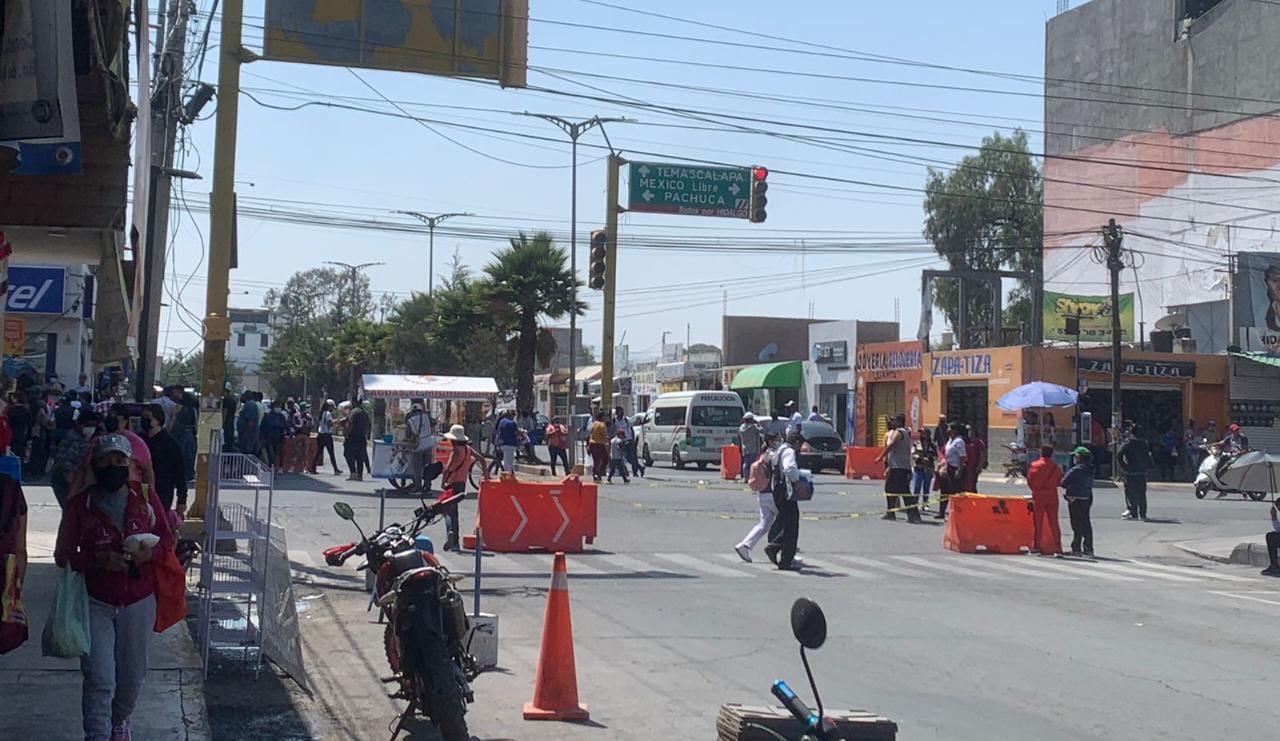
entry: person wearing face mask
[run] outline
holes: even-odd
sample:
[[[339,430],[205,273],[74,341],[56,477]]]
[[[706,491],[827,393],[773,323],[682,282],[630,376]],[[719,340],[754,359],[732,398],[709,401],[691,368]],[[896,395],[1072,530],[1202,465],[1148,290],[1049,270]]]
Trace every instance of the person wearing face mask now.
[[[141,417],[141,429],[144,435],[145,444],[151,455],[156,484],[155,492],[166,512],[175,509],[180,514],[186,511],[188,489],[182,450],[177,442],[165,428],[164,408],[156,402],[144,407]]]
[[[793,435],[789,443],[781,440],[776,433],[768,433],[766,437],[766,444],[770,451],[771,483],[774,503],[778,513],[771,530],[770,544],[764,549],[767,556],[780,570],[798,571],[803,563],[797,556],[800,515],[794,487],[800,476],[794,449],[803,442],[798,433]]]
[[[173,536],[158,497],[130,479],[130,462],[134,451],[126,436],[110,433],[95,438],[91,461],[94,483],[68,499],[58,533],[54,556],[59,567],[69,567],[83,575],[89,598],[90,653],[80,658],[83,678],[82,709],[85,738],[99,741],[130,738],[129,722],[147,672],[149,640],[156,621],[156,583],[153,555],[174,548]],[[143,537],[146,533],[155,536],[154,544],[147,548]]]
[[[98,414],[90,409],[81,412],[75,422],[75,427],[64,436],[55,452],[53,464],[50,473],[50,483],[59,504],[64,507],[71,494],[71,483],[77,471],[82,465],[89,452],[92,437],[96,434],[100,418]]]

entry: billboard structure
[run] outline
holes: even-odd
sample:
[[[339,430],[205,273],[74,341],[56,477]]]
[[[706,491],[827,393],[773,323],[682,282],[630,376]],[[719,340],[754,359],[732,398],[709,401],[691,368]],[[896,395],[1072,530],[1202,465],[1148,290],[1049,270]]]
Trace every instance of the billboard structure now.
[[[264,57],[271,60],[491,79],[507,87],[522,87],[526,85],[528,0],[266,0]]]
[[[0,168],[21,175],[72,174],[81,172],[80,125],[75,76],[71,0],[13,0],[0,3],[0,83]]]
[[[1237,341],[1241,348],[1247,351],[1264,352],[1280,355],[1280,253],[1256,252],[1243,252],[1235,255],[1235,271],[1233,289],[1233,324]]]
[[[1079,342],[1110,342],[1112,338],[1112,313],[1110,296],[1078,295],[1043,291],[1043,338],[1048,341],[1075,342],[1077,336],[1066,333],[1066,317],[1079,317]],[[1135,336],[1134,293],[1126,293],[1119,296],[1119,305],[1122,342],[1132,342]]]

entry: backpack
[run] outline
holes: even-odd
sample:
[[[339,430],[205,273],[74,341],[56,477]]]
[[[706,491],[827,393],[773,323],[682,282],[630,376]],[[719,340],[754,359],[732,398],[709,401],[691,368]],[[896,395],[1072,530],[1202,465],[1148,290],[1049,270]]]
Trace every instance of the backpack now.
[[[772,467],[765,454],[761,454],[752,463],[749,468],[749,473],[747,482],[748,486],[753,492],[762,493],[770,490],[772,485]]]

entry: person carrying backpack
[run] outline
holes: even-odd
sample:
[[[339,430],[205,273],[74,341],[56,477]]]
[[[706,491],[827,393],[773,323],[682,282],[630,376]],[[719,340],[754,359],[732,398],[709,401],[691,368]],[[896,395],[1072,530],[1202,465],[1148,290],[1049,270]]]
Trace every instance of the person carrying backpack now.
[[[772,487],[775,453],[766,444],[772,438],[776,438],[776,432],[764,435],[765,446],[749,466],[746,479],[749,488],[757,496],[759,519],[738,545],[733,546],[735,553],[745,562],[752,562],[751,552],[757,542],[769,532],[778,514],[778,509],[774,501]]]

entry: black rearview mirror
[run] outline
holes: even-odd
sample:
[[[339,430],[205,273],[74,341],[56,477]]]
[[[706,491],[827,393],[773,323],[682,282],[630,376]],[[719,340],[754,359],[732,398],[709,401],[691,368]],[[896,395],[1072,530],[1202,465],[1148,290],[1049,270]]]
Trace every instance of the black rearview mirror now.
[[[812,650],[820,648],[825,642],[827,634],[827,626],[824,613],[818,603],[806,598],[799,598],[794,603],[791,612],[791,623],[794,636],[801,645],[808,649]]]
[[[333,507],[338,516],[345,520],[354,520],[354,512],[351,506],[344,502],[335,502]]]

